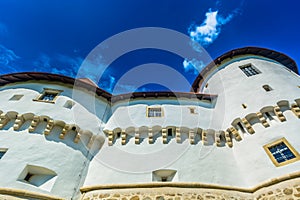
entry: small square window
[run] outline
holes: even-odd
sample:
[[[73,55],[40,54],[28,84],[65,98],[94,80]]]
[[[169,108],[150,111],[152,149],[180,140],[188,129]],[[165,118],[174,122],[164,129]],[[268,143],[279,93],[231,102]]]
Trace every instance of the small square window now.
[[[36,99],[32,99],[35,101],[46,102],[50,103],[54,103],[59,94],[63,91],[61,90],[51,89],[45,88],[44,89],[43,93],[39,95]]]
[[[166,169],[162,169],[154,171],[152,173],[152,181],[157,182],[171,182],[174,178],[177,172],[176,170]]]
[[[196,108],[194,107],[189,107],[190,113],[192,114],[196,114]]]
[[[65,108],[71,109],[75,104],[73,101],[69,100],[68,99],[64,105]]]
[[[264,85],[262,86],[265,91],[268,92],[272,90],[274,90],[268,85]]]
[[[51,191],[53,186],[55,183],[57,176],[56,172],[47,168],[41,166],[27,165],[26,165],[22,172],[20,174],[18,178],[18,181],[28,184],[29,184],[38,188],[45,190],[49,192]]]
[[[4,156],[7,151],[7,149],[1,148],[0,149],[0,159]]]
[[[163,116],[162,109],[161,107],[147,107],[147,117],[161,117]]]
[[[264,148],[268,155],[271,159],[275,166],[282,166],[296,161],[299,160],[300,156],[296,150],[291,146],[285,138],[282,138],[272,143],[265,145]]]
[[[14,95],[8,100],[13,101],[17,101],[21,99],[24,95]]]
[[[242,104],[242,106],[245,110],[247,107],[247,105],[246,104]]]
[[[256,75],[260,73],[262,73],[251,64],[247,64],[247,65],[240,66],[240,68],[248,77],[251,76]]]

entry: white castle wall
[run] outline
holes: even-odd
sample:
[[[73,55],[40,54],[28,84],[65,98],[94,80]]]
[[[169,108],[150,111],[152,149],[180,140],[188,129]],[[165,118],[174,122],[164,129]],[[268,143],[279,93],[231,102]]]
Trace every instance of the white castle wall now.
[[[202,105],[196,105],[198,115],[191,115],[188,109],[189,106],[195,106],[195,104],[181,106],[166,102],[156,104],[162,107],[165,116],[160,118],[146,118],[146,106],[154,104],[146,99],[138,103],[132,102],[130,106],[116,107],[111,117],[105,126],[105,130],[124,130],[129,138],[125,145],[121,145],[121,138],[115,139],[111,147],[107,141],[90,165],[84,185],[129,183],[152,182],[152,170],[161,169],[170,169],[177,170],[177,176],[174,182],[196,182],[243,187],[252,187],[265,181],[276,177],[297,171],[300,166],[299,162],[280,167],[274,166],[262,146],[281,138],[285,137],[299,153],[300,148],[297,144],[300,139],[298,132],[300,126],[298,117],[290,109],[290,104],[299,99],[300,83],[299,76],[287,69],[279,63],[265,58],[254,56],[244,56],[233,59],[229,62],[225,63],[202,84],[202,92],[210,94],[216,94],[218,97],[214,108],[207,108]],[[249,121],[256,133],[252,134],[237,129],[242,140],[238,142],[233,138],[233,147],[224,146],[218,147],[214,144],[203,145],[199,140],[193,145],[189,144],[187,132],[181,134],[181,142],[176,142],[175,135],[167,144],[163,144],[161,134],[152,145],[148,143],[148,128],[161,128],[171,126],[190,129],[197,127],[213,131],[225,131],[236,121],[245,117],[250,120],[250,114],[256,113],[268,106],[272,109],[279,104],[287,121],[282,122],[273,114],[274,120],[267,120],[271,127],[265,128],[261,122]],[[261,73],[248,78],[238,66],[252,63]],[[135,144],[135,133],[134,128],[143,135],[139,144]],[[268,93],[261,87],[266,84],[274,89]],[[173,156],[172,162],[167,162],[169,158],[177,152],[179,156]],[[157,160],[161,160],[161,165],[156,165]],[[241,104],[247,104],[247,109],[243,108]],[[143,165],[147,167],[142,171]],[[208,88],[204,87],[208,82]],[[188,144],[186,149],[184,144]]]
[[[218,67],[219,70],[215,70],[213,74],[206,78],[204,83],[200,87],[200,92],[212,94],[217,94],[218,98],[214,112],[215,119],[214,117],[215,128],[223,128],[228,127],[235,118],[259,111],[266,106],[274,105],[275,106],[278,101],[285,100],[292,102],[299,97],[299,93],[300,77],[293,72],[275,61],[256,56],[247,55],[234,58]],[[253,64],[261,73],[253,76],[247,77],[239,67],[250,63]],[[264,85],[268,85],[274,89],[267,93],[262,87]],[[243,109],[242,104],[246,104],[247,108]],[[204,87],[208,84],[207,88]]]
[[[123,129],[132,128],[138,128],[143,126],[152,128],[156,126],[165,127],[171,126],[178,127],[196,128],[199,127],[208,128],[211,120],[211,116],[213,108],[205,107],[197,105],[189,104],[191,105],[172,105],[171,101],[167,102],[166,100],[163,104],[154,104],[150,106],[155,107],[157,106],[162,108],[163,112],[163,117],[153,117],[149,118],[146,113],[148,105],[146,100],[143,104],[134,105],[130,106],[126,106],[118,107],[110,118],[105,127],[106,130],[113,130],[117,128]],[[190,113],[190,108],[194,108],[194,113]]]
[[[28,120],[21,126],[19,130],[14,130],[15,116],[0,132],[0,148],[7,148],[8,150],[0,161],[0,187],[7,188],[15,188],[55,195],[69,199],[72,198],[79,198],[79,189],[83,183],[87,168],[86,167],[92,157],[92,153],[99,150],[104,139],[104,135],[99,128],[102,123],[103,116],[107,109],[107,103],[99,98],[93,102],[97,110],[97,115],[93,114],[91,108],[86,109],[81,103],[72,98],[72,88],[63,86],[58,84],[47,83],[25,82],[27,83],[10,84],[1,88],[0,95],[1,102],[0,109],[4,114],[8,112],[22,115],[23,114],[30,113],[35,116],[43,116],[49,120],[46,122],[40,121],[37,127],[33,132],[29,132],[30,124],[32,119]],[[35,186],[24,181],[21,174],[28,164],[29,165],[46,168],[55,172],[57,175],[45,184]],[[55,104],[43,102],[33,101],[45,88],[63,90],[56,100]],[[76,143],[76,133],[71,130],[66,131],[65,139],[59,138],[65,124],[74,125],[81,128],[79,132],[81,139]],[[50,119],[54,119],[55,123],[62,124],[62,126],[55,125],[48,135],[43,134]],[[83,90],[76,93],[83,98],[84,102],[92,95]],[[15,94],[24,95],[20,100],[14,101],[8,100]],[[71,101],[75,103],[71,109],[64,107],[66,101]]]
[[[242,118],[252,113],[258,112],[269,106],[277,106],[278,102],[287,101],[288,105],[283,104],[283,106],[279,105],[287,121],[281,122],[275,115],[273,120],[267,119],[271,127],[265,128],[262,124],[253,122],[253,127],[256,134],[243,133],[239,130],[243,140],[234,144],[233,151],[238,164],[237,167],[241,171],[248,186],[252,186],[268,179],[277,177],[281,175],[299,170],[300,163],[298,162],[281,167],[275,167],[263,149],[263,145],[270,143],[280,138],[285,137],[298,152],[300,151],[300,146],[298,145],[300,138],[298,131],[300,127],[299,120],[286,106],[290,107],[299,97],[300,87],[300,77],[293,72],[277,62],[260,57],[246,56],[231,59],[231,61],[220,66],[220,70],[214,73],[200,86],[201,92],[213,94],[217,94],[218,98],[214,112],[214,128],[227,129],[232,123],[235,118]],[[249,63],[253,64],[261,73],[253,76],[247,77],[239,67]],[[269,85],[273,90],[268,92],[263,89],[262,85]],[[247,109],[243,108],[241,104],[247,104]],[[208,84],[207,88],[204,87]]]
[[[68,123],[75,123],[83,127],[88,127],[95,134],[100,134],[99,127],[103,123],[101,119],[105,120],[105,118],[109,109],[106,101],[99,98],[95,98],[95,94],[83,90],[75,89],[71,87],[67,87],[60,84],[42,83],[32,83],[28,83],[14,84],[8,85],[1,87],[0,96],[3,100],[1,108],[4,111],[11,111],[15,110],[21,113],[25,113],[29,112],[46,115],[55,119],[64,121]],[[62,90],[62,92],[58,97],[55,104],[33,101],[38,95],[42,93],[44,88],[49,88],[53,89]],[[8,101],[14,94],[25,94],[19,101]],[[64,104],[69,100],[76,104],[71,109],[65,108]]]

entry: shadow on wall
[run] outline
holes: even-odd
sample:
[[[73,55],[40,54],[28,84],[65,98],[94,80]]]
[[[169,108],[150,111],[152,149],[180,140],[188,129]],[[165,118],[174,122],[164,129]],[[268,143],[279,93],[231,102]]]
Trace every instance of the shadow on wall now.
[[[214,145],[221,147],[227,146],[231,148],[233,145],[233,140],[240,141],[243,139],[243,134],[254,134],[257,127],[262,126],[263,128],[267,128],[274,124],[285,121],[293,116],[300,118],[300,99],[295,99],[295,102],[291,103],[287,100],[278,101],[275,106],[265,106],[255,113],[250,113],[242,118],[238,117],[232,121],[231,125],[228,129],[224,130],[203,129],[199,127],[190,128],[186,127],[178,127],[172,126],[162,127],[158,125],[137,127],[128,127],[122,130],[119,126],[111,130],[105,129],[104,131],[108,138],[108,145],[110,146],[121,141],[122,146],[130,142],[130,140],[134,140],[135,144],[139,144],[146,140],[150,144],[163,141],[163,144],[167,144],[175,138],[177,143],[183,143],[186,139],[193,145],[202,142],[203,145]]]
[[[80,151],[86,158],[91,159],[99,151],[104,143],[105,139],[103,136],[95,135],[90,131],[81,129],[80,127],[75,124],[67,124],[63,121],[58,120],[54,120],[47,116],[38,116],[31,113],[19,114],[14,111],[10,111],[6,113],[0,112],[0,129],[5,130],[9,130],[13,129],[14,132],[26,131],[31,134],[45,135],[44,136],[46,140],[53,141],[58,143],[62,143],[75,150]]]

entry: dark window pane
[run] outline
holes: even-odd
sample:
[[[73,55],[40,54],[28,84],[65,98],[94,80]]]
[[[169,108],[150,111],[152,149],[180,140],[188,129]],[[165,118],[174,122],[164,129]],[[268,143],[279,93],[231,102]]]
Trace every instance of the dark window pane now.
[[[268,148],[269,150],[272,154],[278,163],[279,163],[292,159],[296,157],[289,148],[288,148],[284,142],[282,142],[280,143],[275,145]]]
[[[53,101],[54,99],[57,95],[58,94],[46,93],[42,96],[41,100],[48,101]]]
[[[148,117],[161,117],[162,116],[162,112],[161,108],[148,108]]]
[[[256,69],[250,64],[251,65],[241,66],[240,67],[240,68],[248,77],[251,76],[261,73]]]
[[[2,151],[0,151],[0,159],[3,157],[6,152]]]

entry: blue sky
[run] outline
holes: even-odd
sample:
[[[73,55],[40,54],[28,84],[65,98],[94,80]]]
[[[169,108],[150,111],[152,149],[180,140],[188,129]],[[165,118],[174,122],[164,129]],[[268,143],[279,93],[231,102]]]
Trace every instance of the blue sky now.
[[[223,0],[192,0],[188,1],[170,0],[112,0],[108,1],[84,0],[0,0],[0,74],[28,71],[49,72],[75,77],[85,57],[100,43],[110,37],[126,30],[143,27],[161,27],[171,29],[185,34],[202,45],[213,59],[232,49],[248,46],[255,46],[269,48],[286,54],[295,60],[298,65],[300,61],[300,55],[297,49],[300,45],[299,34],[300,24],[298,20],[300,16],[298,9],[300,5],[297,0],[277,1],[266,0],[262,1],[254,0],[243,1]],[[181,73],[191,84],[199,72],[192,67],[192,64],[201,69],[202,65],[196,63],[169,52],[156,49],[140,49],[121,56],[108,67],[98,83],[101,88],[114,93],[122,93],[135,91],[166,90],[167,86],[155,84],[155,83],[136,86],[124,83],[119,85],[119,90],[113,90],[119,79],[130,70],[137,66],[149,63],[161,63]],[[86,77],[93,79],[97,69],[85,72]],[[177,90],[187,92],[190,88],[178,86]]]

